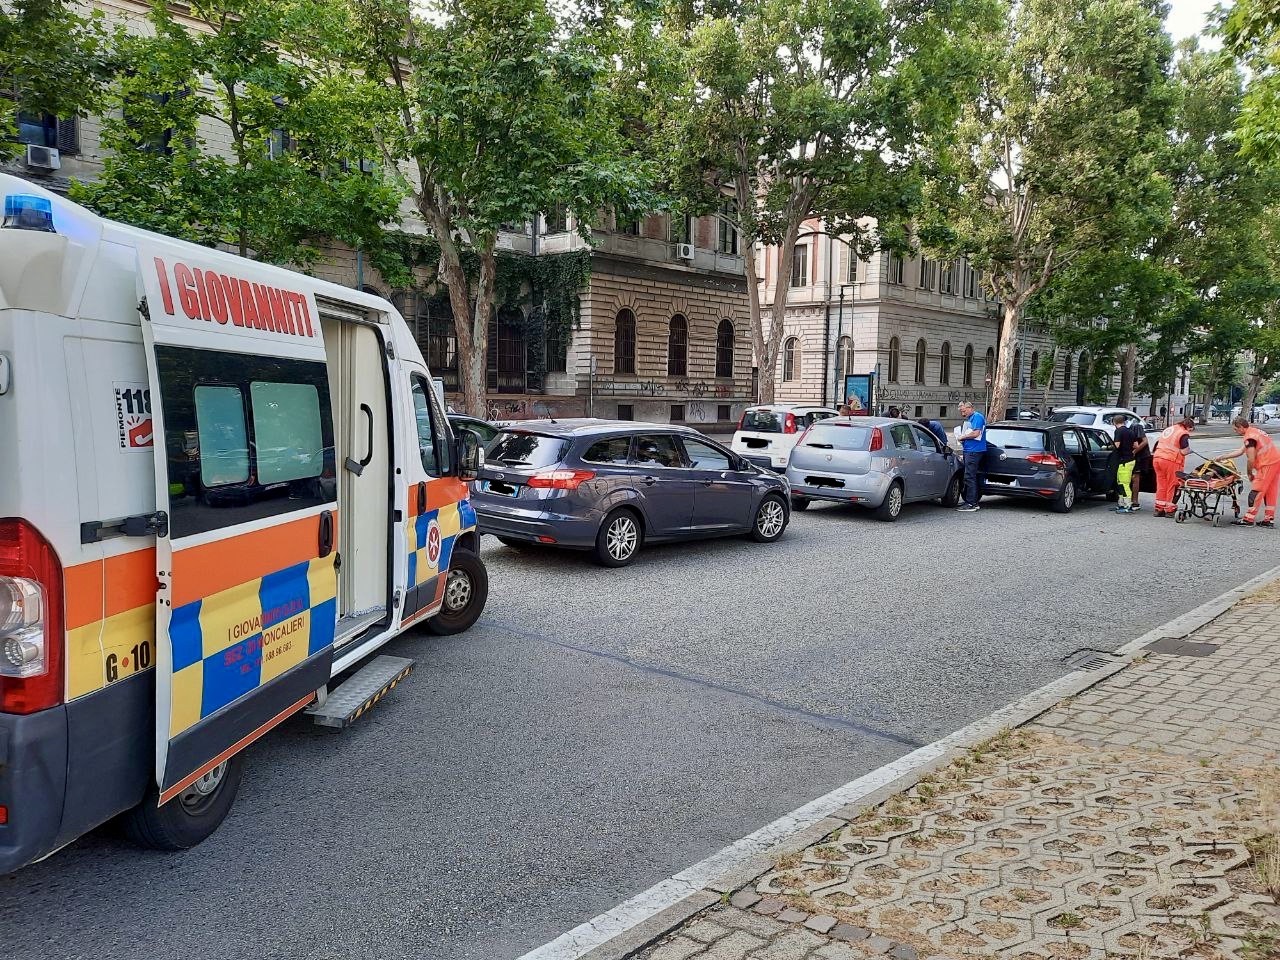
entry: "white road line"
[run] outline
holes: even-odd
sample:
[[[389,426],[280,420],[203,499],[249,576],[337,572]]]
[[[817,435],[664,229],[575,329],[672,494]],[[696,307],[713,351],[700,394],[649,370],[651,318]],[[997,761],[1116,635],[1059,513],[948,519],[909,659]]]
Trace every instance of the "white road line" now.
[[[854,804],[875,791],[934,762],[953,749],[966,748],[1010,728],[1024,724],[1068,697],[1104,679],[1109,673],[1075,671],[1064,676],[993,713],[842,786],[802,806],[680,872],[519,958],[523,960],[575,960],[681,901],[718,878],[847,805]],[[1143,646],[1159,638],[1184,636],[1218,616],[1245,595],[1280,577],[1280,565],[1210,600],[1123,646],[1116,653],[1131,660]]]

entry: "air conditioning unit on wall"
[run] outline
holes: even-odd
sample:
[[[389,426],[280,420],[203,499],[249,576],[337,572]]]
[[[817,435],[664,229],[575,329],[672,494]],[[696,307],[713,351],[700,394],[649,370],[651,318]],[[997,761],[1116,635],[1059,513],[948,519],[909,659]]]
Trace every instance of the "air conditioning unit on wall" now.
[[[693,244],[689,243],[676,243],[676,255],[677,259],[692,261],[695,259],[695,249]]]
[[[27,144],[26,149],[26,166],[30,169],[49,171],[55,171],[60,169],[60,155],[58,150],[54,148],[32,144]]]

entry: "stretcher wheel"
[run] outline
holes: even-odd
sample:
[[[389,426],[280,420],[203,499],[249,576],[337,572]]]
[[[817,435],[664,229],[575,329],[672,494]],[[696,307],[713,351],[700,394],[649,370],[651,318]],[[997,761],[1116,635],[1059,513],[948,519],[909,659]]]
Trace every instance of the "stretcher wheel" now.
[[[1216,512],[1212,518],[1212,526],[1217,527],[1221,526],[1225,516],[1221,512]]]
[[[1177,512],[1175,516],[1175,521],[1178,523],[1184,523],[1187,518],[1187,509],[1182,509]]]

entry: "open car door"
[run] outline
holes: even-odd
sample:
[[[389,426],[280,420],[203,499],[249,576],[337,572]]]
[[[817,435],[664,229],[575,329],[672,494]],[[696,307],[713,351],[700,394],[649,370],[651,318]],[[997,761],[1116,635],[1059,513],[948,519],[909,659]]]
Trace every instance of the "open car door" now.
[[[330,678],[336,615],[336,488],[332,413],[324,345],[314,297],[301,282],[293,286],[280,272],[216,251],[157,240],[139,251],[143,323],[155,427],[157,515],[149,519],[157,537],[156,775],[162,804],[311,701]]]

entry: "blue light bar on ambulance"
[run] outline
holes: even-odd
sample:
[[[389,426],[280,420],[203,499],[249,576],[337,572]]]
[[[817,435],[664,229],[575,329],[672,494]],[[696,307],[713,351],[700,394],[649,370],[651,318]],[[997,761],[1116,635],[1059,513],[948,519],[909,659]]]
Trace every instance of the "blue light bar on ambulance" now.
[[[3,221],[0,227],[48,232],[56,232],[53,221],[53,207],[49,199],[40,196],[20,194],[5,196]]]

